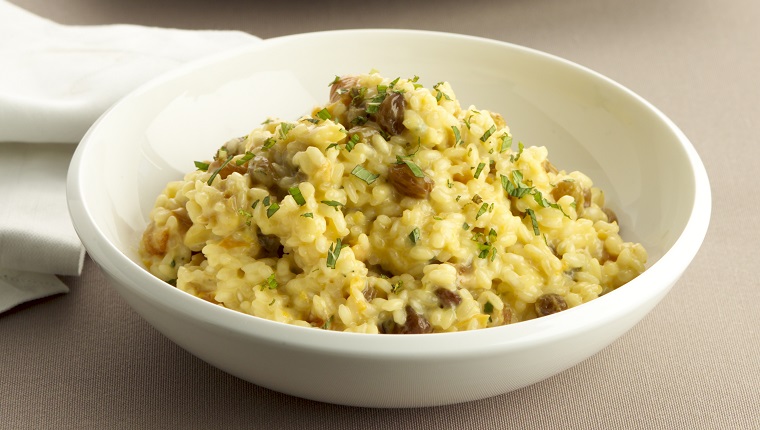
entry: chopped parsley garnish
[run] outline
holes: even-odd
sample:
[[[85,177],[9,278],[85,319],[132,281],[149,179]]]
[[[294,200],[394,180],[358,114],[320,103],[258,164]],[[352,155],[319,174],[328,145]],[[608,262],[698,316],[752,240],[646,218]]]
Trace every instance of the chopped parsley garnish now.
[[[366,169],[360,165],[357,165],[350,173],[356,177],[362,180],[368,184],[372,184],[379,176],[379,174],[374,174]]]
[[[339,82],[340,80],[340,78],[337,74],[334,79],[328,85],[328,87],[333,85]]]
[[[252,203],[251,208],[255,209],[259,203],[261,201],[258,199]]]
[[[216,177],[227,164],[231,161],[234,156],[233,154],[230,154],[226,159],[212,174],[207,182],[208,185],[211,185]]]
[[[528,208],[527,210],[526,208],[526,213],[530,216],[533,229],[534,233],[537,237],[540,233],[538,223],[534,212],[532,209]]]
[[[392,284],[391,288],[391,292],[395,294],[398,294],[403,288],[404,283],[403,280],[400,280],[394,284]]]
[[[209,164],[204,162],[196,161],[194,161],[194,164],[197,169],[203,171],[207,171],[209,167]]]
[[[295,186],[288,189],[288,193],[292,196],[296,203],[300,206],[304,205],[306,202],[298,186]]]
[[[300,216],[307,218],[313,218],[313,213],[309,212],[303,214]]]
[[[333,316],[330,316],[327,321],[326,320],[322,326],[322,329],[327,330],[329,329],[331,325],[333,320]]]
[[[486,142],[491,135],[496,131],[496,127],[497,126],[493,125],[481,136],[480,140],[483,142]]]
[[[532,187],[527,187],[522,181],[523,177],[521,172],[519,170],[515,170],[511,172],[512,180],[510,180],[506,175],[501,175],[501,180],[502,186],[509,196],[520,198],[526,194],[531,191]]]
[[[237,160],[236,161],[236,165],[240,166],[251,160],[254,156],[253,152],[247,151],[244,156]]]
[[[266,196],[263,200],[264,207],[265,206],[269,206],[270,204],[271,199],[270,196]]]
[[[508,133],[504,133],[504,134],[500,136],[501,142],[499,152],[502,153],[509,149],[512,145],[512,138]]]
[[[488,203],[483,203],[478,211],[476,215],[476,220],[484,214],[485,214],[489,207]]]
[[[464,119],[463,120],[463,121],[468,129],[472,128],[471,127],[471,123],[470,122],[473,115],[470,115],[468,118]]]
[[[341,239],[338,239],[335,244],[331,244],[331,245],[328,251],[326,263],[327,267],[335,269],[337,260],[338,260],[341,251],[344,245],[342,243]]]
[[[348,141],[346,143],[346,149],[349,153],[359,141],[361,137],[359,134],[352,134]]]
[[[390,82],[389,87],[392,88],[397,84],[400,79],[400,77],[398,77],[396,78]]]
[[[264,149],[269,149],[273,147],[277,141],[272,137],[266,139],[263,146],[261,147]]]
[[[275,289],[279,286],[275,277],[275,273],[273,273],[267,278],[266,283],[266,287],[270,289]]]
[[[362,115],[357,116],[351,120],[351,124],[353,125],[360,126],[365,124],[368,120],[368,118]]]
[[[283,122],[280,125],[279,133],[282,140],[283,138],[283,141],[289,132],[289,131],[293,129],[295,125],[290,123]]]
[[[455,146],[459,145],[460,144],[464,144],[463,140],[461,138],[461,134],[459,129],[455,126],[451,126],[452,129],[454,133],[455,139]]]
[[[444,84],[444,82],[439,82],[432,88],[436,90],[436,101],[440,102],[441,99],[444,98],[447,100],[451,100],[450,96],[440,90],[441,89],[438,88]]]
[[[420,238],[420,231],[418,227],[415,227],[410,233],[408,236],[411,241],[413,245],[416,245]]]
[[[517,153],[510,156],[510,160],[511,162],[515,162],[519,160],[521,155],[522,155],[524,149],[524,145],[522,142],[518,142],[518,151]]]
[[[489,301],[484,304],[483,310],[485,314],[490,314],[493,312],[494,308],[493,304]]]
[[[342,203],[332,200],[322,200],[321,203],[322,203],[335,208],[335,210],[338,210],[338,207],[343,205]]]
[[[325,108],[324,108],[321,110],[316,114],[319,119],[326,120],[331,119],[332,117],[329,111]]]
[[[464,230],[468,230],[470,227],[470,225],[466,222],[464,222],[462,226],[463,231]]]
[[[482,163],[479,163],[474,174],[474,178],[477,179],[481,173],[484,167],[485,167],[485,163],[481,162]]]
[[[411,156],[397,156],[397,164],[401,164],[403,163],[407,165],[416,177],[421,178],[425,176],[425,175],[421,168],[409,159]]]
[[[541,192],[535,189],[533,189],[532,193],[535,201],[542,207],[547,208],[545,207],[550,207],[561,211],[565,217],[569,217],[560,206],[556,203],[549,202],[546,198],[544,198]]]
[[[280,209],[280,207],[276,202],[272,202],[267,208],[267,217],[270,218]]]

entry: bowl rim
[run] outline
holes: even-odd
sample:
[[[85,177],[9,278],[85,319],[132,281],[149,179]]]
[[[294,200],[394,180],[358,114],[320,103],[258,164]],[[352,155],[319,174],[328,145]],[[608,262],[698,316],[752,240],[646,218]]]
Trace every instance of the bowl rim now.
[[[263,40],[185,64],[145,83],[114,104],[92,125],[79,144],[72,159],[67,178],[67,200],[74,227],[91,257],[102,269],[131,291],[145,299],[161,303],[202,322],[241,334],[295,347],[318,350],[326,354],[355,355],[373,355],[384,358],[425,359],[433,357],[462,357],[477,354],[494,354],[505,349],[522,349],[570,335],[587,331],[618,318],[620,314],[607,310],[607,302],[642,303],[666,293],[693,259],[706,236],[711,212],[711,192],[706,170],[696,150],[683,132],[662,112],[642,97],[621,84],[591,69],[555,55],[513,43],[463,34],[407,29],[347,29],[294,34]],[[83,158],[96,145],[100,127],[120,111],[126,102],[149,92],[160,89],[163,84],[226,60],[258,53],[281,44],[296,43],[305,38],[368,35],[397,35],[433,39],[437,42],[456,39],[518,52],[568,66],[614,87],[655,115],[674,136],[685,153],[695,184],[694,197],[688,221],[674,244],[638,277],[628,284],[592,301],[556,314],[511,325],[471,331],[400,336],[329,331],[302,327],[276,322],[218,306],[192,296],[161,281],[118,249],[97,225],[85,192],[86,174]],[[629,305],[626,309],[631,313],[636,306]]]

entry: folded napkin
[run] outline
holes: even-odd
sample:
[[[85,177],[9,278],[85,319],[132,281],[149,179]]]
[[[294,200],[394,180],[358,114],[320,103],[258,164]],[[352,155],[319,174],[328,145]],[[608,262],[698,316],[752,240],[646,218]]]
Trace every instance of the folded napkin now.
[[[22,302],[69,290],[54,275],[80,275],[85,252],[72,226],[66,205],[65,188],[66,172],[76,144],[95,120],[114,102],[140,84],[183,63],[230,48],[259,41],[257,37],[238,31],[196,31],[125,25],[90,26],[64,26],[34,15],[4,0],[0,0],[0,98],[0,235],[0,313]]]

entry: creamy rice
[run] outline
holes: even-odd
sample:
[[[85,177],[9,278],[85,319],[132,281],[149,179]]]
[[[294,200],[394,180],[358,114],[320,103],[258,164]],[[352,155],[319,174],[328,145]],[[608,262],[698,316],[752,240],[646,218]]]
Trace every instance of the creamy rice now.
[[[459,331],[498,326],[543,316],[588,302],[628,282],[644,271],[647,255],[642,245],[623,241],[614,212],[605,206],[604,195],[584,173],[559,170],[548,161],[546,148],[514,142],[502,115],[473,107],[462,109],[450,85],[444,81],[429,89],[418,84],[416,78],[391,80],[372,73],[334,79],[330,89],[330,102],[295,121],[270,119],[243,138],[231,140],[182,180],[169,183],[158,198],[139,247],[149,272],[190,294],[234,310],[285,323],[334,330],[370,333],[419,333]]]

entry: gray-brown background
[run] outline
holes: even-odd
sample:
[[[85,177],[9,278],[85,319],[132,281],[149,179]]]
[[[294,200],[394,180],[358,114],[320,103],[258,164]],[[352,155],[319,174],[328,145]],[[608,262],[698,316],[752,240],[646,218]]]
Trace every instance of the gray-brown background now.
[[[636,91],[671,117],[693,141],[707,168],[713,191],[713,219],[706,240],[694,263],[664,301],[640,324],[614,344],[578,366],[534,386],[486,400],[446,407],[405,410],[375,410],[334,406],[298,399],[257,387],[215,369],[178,348],[140,319],[107,284],[97,267],[88,260],[81,278],[64,278],[72,293],[23,306],[0,317],[0,428],[266,428],[377,429],[513,428],[760,428],[760,329],[760,282],[757,275],[760,206],[756,184],[760,107],[760,1],[646,0],[635,2],[606,0],[460,1],[306,1],[180,0],[10,0],[36,13],[66,24],[129,23],[186,28],[240,29],[264,38],[309,31],[369,27],[415,28],[464,33],[507,41],[550,52],[595,69]]]

